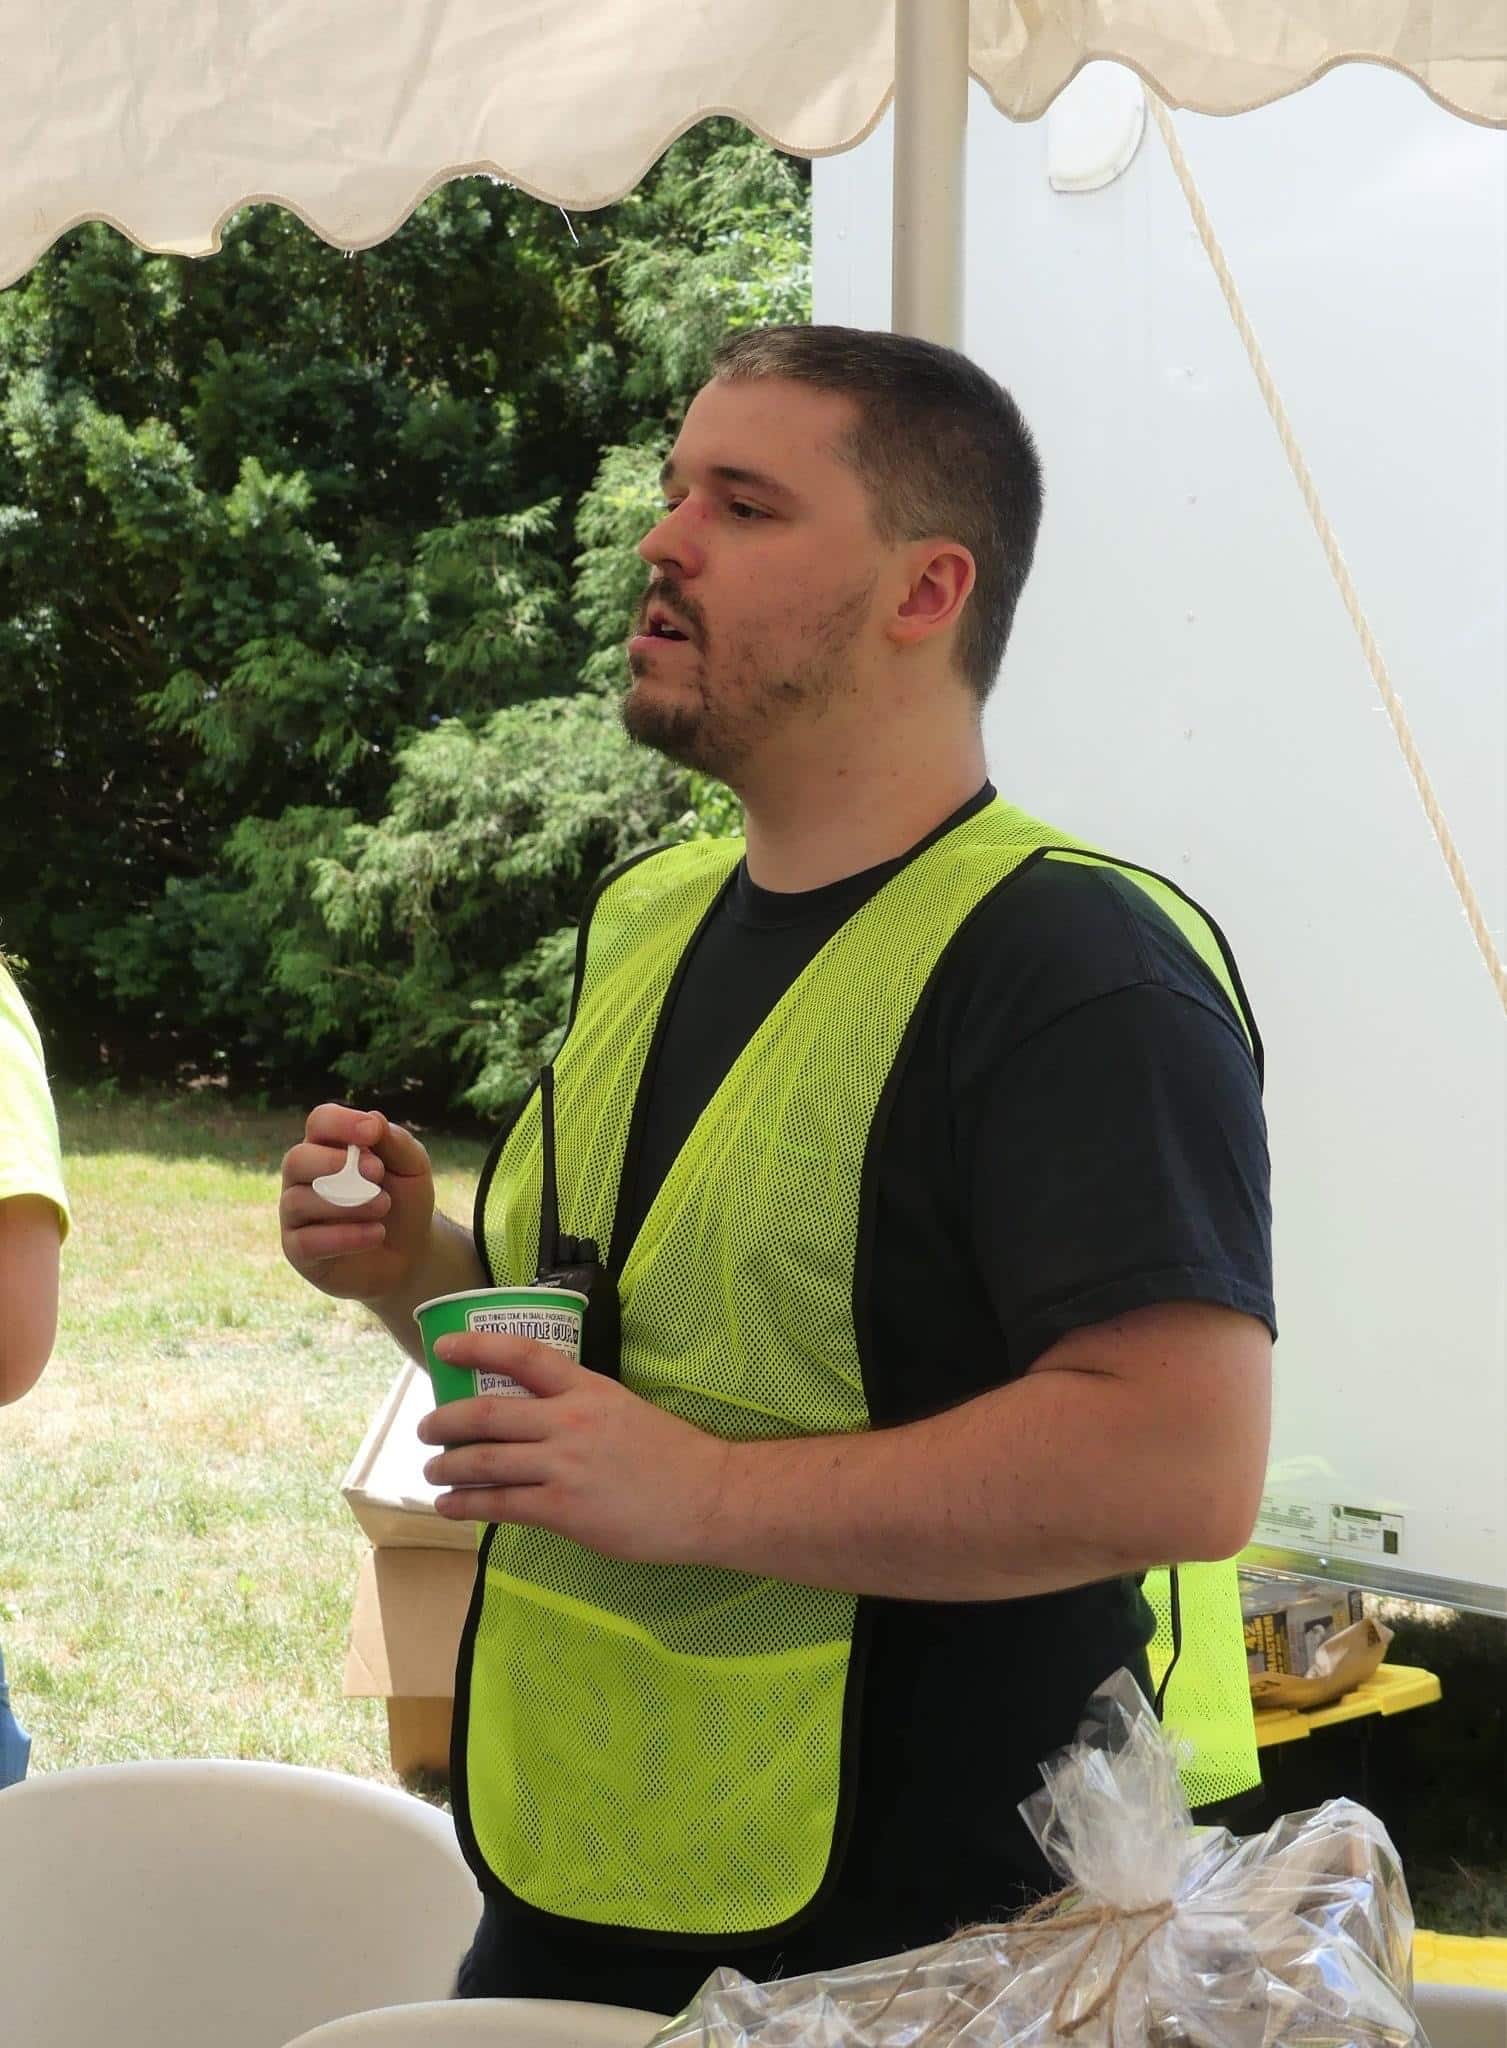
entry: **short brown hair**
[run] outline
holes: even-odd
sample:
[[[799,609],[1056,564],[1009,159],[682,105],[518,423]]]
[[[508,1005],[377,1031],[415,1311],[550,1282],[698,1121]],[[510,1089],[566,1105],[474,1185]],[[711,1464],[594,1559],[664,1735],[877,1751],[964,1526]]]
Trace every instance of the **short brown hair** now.
[[[827,325],[745,329],[721,343],[712,361],[713,374],[728,383],[767,378],[788,379],[854,399],[858,417],[842,451],[863,481],[879,536],[889,544],[933,536],[953,538],[968,548],[976,564],[976,584],[958,625],[958,666],[981,702],[993,687],[1033,555],[1042,507],[1041,467],[1030,431],[1010,394],[963,354],[913,337]]]

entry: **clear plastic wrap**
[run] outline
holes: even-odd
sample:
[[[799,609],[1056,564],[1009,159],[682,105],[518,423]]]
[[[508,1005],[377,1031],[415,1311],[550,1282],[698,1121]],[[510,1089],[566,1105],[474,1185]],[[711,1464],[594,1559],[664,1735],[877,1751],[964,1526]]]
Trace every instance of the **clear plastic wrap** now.
[[[1045,1786],[1020,1811],[1067,1889],[1021,1920],[976,1930],[908,1955],[759,1986],[727,1967],[713,1973],[687,2011],[658,2035],[654,2048],[1045,2048],[1070,2041],[1078,2048],[1428,2048],[1410,2005],[1411,1910],[1397,1857],[1381,1824],[1363,1808],[1341,1799],[1247,1839],[1193,1826],[1181,1791],[1175,1754],[1134,1680],[1123,1672],[1096,1695],[1076,1743],[1041,1768]]]

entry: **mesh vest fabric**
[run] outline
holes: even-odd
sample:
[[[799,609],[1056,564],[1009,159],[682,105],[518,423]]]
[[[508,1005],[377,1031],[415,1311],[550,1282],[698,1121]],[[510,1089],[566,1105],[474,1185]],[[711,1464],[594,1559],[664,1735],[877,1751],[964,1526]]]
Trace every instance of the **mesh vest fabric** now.
[[[1164,1724],[1185,1748],[1179,1774],[1186,1798],[1193,1808],[1229,1800],[1257,1786],[1260,1774],[1241,1614],[1237,1564],[1231,1561],[1180,1566],[1178,1575],[1182,1649],[1169,1684],[1164,1707]],[[1155,1632],[1147,1654],[1154,1686],[1159,1686],[1173,1658],[1172,1603],[1169,1571],[1149,1572],[1142,1588],[1155,1618]]]
[[[542,1531],[504,1524],[489,1533],[462,1651],[461,1695],[467,1703],[457,1802],[479,1871],[533,1907],[573,1921],[684,1936],[756,1935],[780,1928],[808,1909],[833,1867],[845,1799],[844,1748],[857,1604],[850,1596],[717,1569],[626,1565]],[[863,1171],[877,1106],[924,988],[962,923],[1027,857],[1062,839],[997,800],[905,865],[832,936],[759,1027],[699,1118],[620,1263],[624,1385],[708,1432],[740,1439],[859,1431],[869,1424],[853,1299]],[[576,1013],[554,1068],[561,1207],[571,1230],[609,1245],[629,1128],[663,1006],[681,961],[742,855],[740,842],[703,842],[652,856],[607,884],[591,917]],[[488,1264],[499,1284],[531,1279],[536,1265],[542,1146],[536,1097],[506,1139],[486,1197],[482,1227]],[[1218,941],[1192,912],[1191,942],[1218,961]],[[1198,1604],[1184,1574],[1184,1614]]]

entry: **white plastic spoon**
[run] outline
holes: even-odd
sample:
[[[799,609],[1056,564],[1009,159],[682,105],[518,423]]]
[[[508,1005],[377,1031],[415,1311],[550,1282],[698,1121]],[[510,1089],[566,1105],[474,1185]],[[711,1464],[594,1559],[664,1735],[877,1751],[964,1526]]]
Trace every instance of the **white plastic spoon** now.
[[[316,1177],[312,1183],[312,1190],[325,1200],[338,1206],[351,1207],[362,1205],[379,1193],[379,1185],[365,1178],[359,1171],[360,1146],[352,1144],[347,1146],[346,1160],[339,1172]]]

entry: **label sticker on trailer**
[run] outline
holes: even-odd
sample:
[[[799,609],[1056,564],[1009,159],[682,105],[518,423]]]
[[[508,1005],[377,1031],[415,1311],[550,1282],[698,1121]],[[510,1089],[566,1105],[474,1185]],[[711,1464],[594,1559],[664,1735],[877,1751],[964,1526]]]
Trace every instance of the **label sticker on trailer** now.
[[[1392,1558],[1403,1556],[1404,1518],[1398,1514],[1349,1505],[1320,1505],[1268,1495],[1263,1498],[1252,1539],[1281,1548]]]
[[[1396,1557],[1402,1554],[1404,1520],[1402,1516],[1353,1506],[1331,1506],[1329,1518],[1329,1541],[1333,1549],[1377,1556]]]
[[[1328,1525],[1326,1513],[1304,1502],[1283,1500],[1273,1496],[1265,1496],[1262,1501],[1254,1532],[1254,1539],[1287,1548],[1319,1548],[1327,1541]]]

